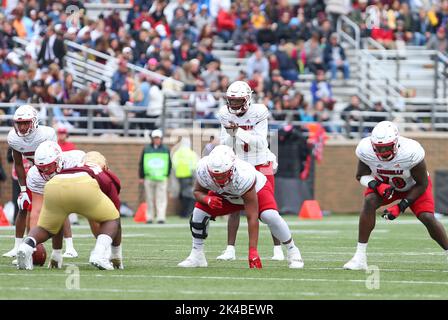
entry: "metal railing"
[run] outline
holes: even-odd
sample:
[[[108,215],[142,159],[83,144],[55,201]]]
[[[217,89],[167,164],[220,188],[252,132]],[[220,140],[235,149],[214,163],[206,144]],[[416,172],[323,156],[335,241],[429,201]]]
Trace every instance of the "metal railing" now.
[[[337,24],[337,34],[339,35],[340,39],[341,40],[345,41],[355,49],[357,50],[360,49],[361,39],[360,35],[361,35],[359,26],[351,20],[346,16],[341,15],[338,19]],[[352,35],[348,34],[349,30],[351,30],[352,34]]]
[[[198,119],[195,115],[195,107],[186,96],[199,94],[194,92],[180,92],[177,98],[171,94],[165,98],[163,108],[160,116],[151,118],[145,115],[146,107],[121,106],[122,116],[114,116],[107,112],[108,106],[100,105],[69,105],[47,104],[33,105],[40,111],[40,123],[46,125],[55,127],[59,125],[66,126],[71,134],[87,136],[95,136],[111,134],[124,137],[133,136],[139,137],[148,135],[149,131],[156,128],[161,128],[168,133],[177,129],[191,129],[199,127],[216,129],[220,127],[219,121],[214,117],[207,119]],[[420,112],[406,112],[391,110],[386,112],[366,111],[331,111],[329,121],[319,121],[327,130],[327,134],[331,137],[343,137],[360,138],[366,135],[379,121],[386,120],[394,121],[402,131],[416,130],[423,131],[433,130],[438,131],[448,131],[448,106],[439,105],[436,109]],[[272,116],[268,123],[272,129],[279,128],[288,123],[297,126],[302,126],[308,123],[301,120],[302,111],[296,110],[285,110],[281,111],[271,110]],[[0,111],[5,114],[0,116],[0,134],[6,135],[11,129],[12,121],[12,115],[17,105],[12,103],[0,103]],[[211,113],[216,114],[220,102],[217,101],[216,108],[210,109]],[[318,112],[313,112],[316,119],[323,115]],[[63,110],[69,111],[63,116]]]
[[[118,67],[118,59],[114,57],[69,40],[64,41],[67,48],[67,53],[65,57],[65,70],[73,75],[75,85],[80,88],[84,88],[90,83],[100,84],[104,80],[107,88],[111,87],[112,77]],[[168,79],[174,83],[180,85],[184,83],[130,63],[127,63],[128,72],[134,74],[143,74],[151,79],[155,79],[162,82]],[[25,49],[29,42],[18,37],[13,37],[14,41],[20,46],[16,50],[19,55],[24,56]],[[96,60],[103,60],[104,63],[97,62]]]

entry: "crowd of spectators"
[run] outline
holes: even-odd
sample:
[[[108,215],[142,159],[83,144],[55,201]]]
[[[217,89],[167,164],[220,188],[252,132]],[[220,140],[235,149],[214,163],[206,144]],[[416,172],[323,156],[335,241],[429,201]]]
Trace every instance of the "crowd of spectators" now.
[[[219,93],[224,92],[232,80],[244,80],[248,82],[259,102],[263,102],[271,109],[275,120],[330,121],[335,102],[332,92],[332,81],[338,78],[350,79],[350,68],[344,49],[340,44],[336,32],[336,20],[341,15],[347,15],[360,26],[363,36],[370,36],[389,48],[394,48],[396,39],[409,44],[423,45],[446,52],[448,45],[445,29],[448,18],[448,0],[437,2],[417,0],[298,0],[292,4],[287,0],[135,0],[126,17],[118,9],[100,14],[94,19],[89,17],[82,1],[68,0],[56,1],[21,0],[7,2],[0,15],[0,56],[1,60],[0,102],[24,103],[87,104],[103,105],[104,109],[94,112],[96,117],[108,117],[110,121],[97,122],[94,127],[101,129],[121,128],[125,116],[123,105],[136,106],[135,116],[154,119],[154,123],[140,124],[145,128],[155,128],[163,106],[163,92],[176,91],[198,91],[187,99],[195,117],[201,119],[212,119],[217,107],[223,102]],[[116,58],[118,63],[109,88],[103,83],[80,88],[74,85],[72,73],[64,71],[64,57],[71,48],[64,45],[66,39]],[[231,79],[222,71],[220,58],[212,53],[216,36],[231,44],[239,58],[246,58],[245,66],[236,79]],[[55,120],[67,127],[86,125],[64,120],[68,115],[86,115],[87,111],[75,107],[71,109],[54,109]],[[294,85],[304,73],[314,75],[308,100]],[[29,41],[22,59],[13,50],[15,36]],[[129,71],[128,62],[160,75],[155,77]],[[66,10],[72,4],[81,9],[74,20]],[[284,110],[297,110],[295,117],[287,116]],[[106,59],[96,56],[97,63],[107,64]],[[340,128],[328,127],[330,131],[340,131]],[[372,4],[375,9],[367,16]],[[15,112],[11,107],[6,113]],[[105,1],[88,1],[101,3]]]

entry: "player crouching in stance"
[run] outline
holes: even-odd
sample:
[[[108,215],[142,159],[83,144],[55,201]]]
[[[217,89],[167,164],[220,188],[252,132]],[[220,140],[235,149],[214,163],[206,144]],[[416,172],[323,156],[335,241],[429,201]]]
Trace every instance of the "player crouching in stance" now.
[[[357,173],[357,178],[362,185],[366,187],[364,204],[359,218],[359,230],[357,250],[353,258],[344,265],[344,269],[355,270],[367,270],[367,264],[366,248],[371,233],[375,225],[375,212],[381,206],[387,205],[397,200],[401,202],[384,210],[382,217],[387,220],[394,220],[409,207],[420,221],[424,224],[432,238],[448,253],[448,240],[446,232],[443,226],[434,216],[434,202],[432,190],[432,184],[427,171],[424,159],[425,151],[417,141],[399,136],[398,128],[392,122],[382,121],[375,126],[370,137],[362,139],[355,150],[359,159]]]
[[[114,270],[111,260],[112,242],[117,239],[121,242],[121,235],[118,194],[120,189],[120,183],[117,177],[108,170],[101,169],[107,167],[104,160],[98,161],[98,156],[89,157],[88,153],[84,158],[84,165],[80,167],[75,167],[64,169],[60,168],[60,152],[53,163],[46,165],[45,174],[53,177],[45,184],[43,205],[37,225],[31,229],[28,235],[18,249],[18,269],[33,270],[32,255],[36,245],[45,241],[59,232],[69,214],[74,212],[82,215],[91,221],[99,223],[98,235],[95,247],[90,256],[89,263],[102,270]],[[121,266],[121,247],[118,243],[118,251],[116,247],[115,258]],[[40,145],[36,152],[36,158],[39,152]],[[104,166],[98,165],[99,162],[104,162]],[[55,150],[56,154],[61,150]]]
[[[227,146],[221,145],[214,148],[210,154],[199,161],[197,171],[197,180],[195,184],[194,195],[197,201],[190,220],[190,227],[193,238],[193,243],[191,252],[187,259],[177,265],[181,267],[208,267],[203,248],[204,242],[208,235],[208,226],[209,220],[222,215],[232,214],[241,210],[246,210],[249,235],[249,268],[262,268],[262,264],[257,251],[259,223],[258,219],[267,224],[272,234],[284,244],[288,252],[287,257],[289,268],[303,268],[304,264],[299,250],[295,245],[288,226],[278,212],[271,185],[263,174],[255,170],[253,166],[246,162],[237,158],[232,149]]]

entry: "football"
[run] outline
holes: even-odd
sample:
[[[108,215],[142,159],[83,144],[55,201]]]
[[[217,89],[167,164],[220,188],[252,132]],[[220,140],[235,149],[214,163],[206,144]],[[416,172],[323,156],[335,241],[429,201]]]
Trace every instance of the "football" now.
[[[38,266],[42,266],[45,264],[46,258],[46,252],[45,248],[43,244],[38,244],[36,247],[36,249],[33,254],[32,256],[33,260],[33,264]]]

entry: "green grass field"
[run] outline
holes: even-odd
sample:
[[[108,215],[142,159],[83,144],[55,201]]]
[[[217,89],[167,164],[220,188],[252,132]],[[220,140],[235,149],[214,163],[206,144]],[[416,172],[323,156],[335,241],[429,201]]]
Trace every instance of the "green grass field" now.
[[[247,257],[247,229],[242,217],[237,246],[237,261],[219,262],[214,259],[226,246],[226,223],[223,219],[212,222],[206,245],[206,252],[209,268],[183,269],[175,266],[189,254],[191,246],[191,236],[187,220],[171,217],[166,225],[140,225],[127,218],[123,222],[123,246],[125,270],[99,271],[88,264],[88,256],[94,244],[94,239],[85,225],[73,227],[75,247],[80,255],[77,259],[65,260],[66,265],[71,264],[79,268],[80,286],[78,290],[66,289],[66,282],[70,282],[69,272],[74,269],[50,270],[40,266],[31,271],[17,271],[8,258],[0,258],[0,299],[191,299],[195,300],[222,299],[283,299],[448,299],[448,262],[445,255],[435,242],[430,239],[424,227],[413,217],[408,214],[393,222],[383,221],[379,218],[368,248],[369,265],[379,267],[379,289],[367,289],[366,280],[372,275],[362,271],[346,271],[341,266],[352,257],[356,244],[358,218],[354,216],[325,217],[323,221],[303,221],[291,216],[286,217],[305,262],[305,268],[301,270],[289,270],[286,262],[271,261],[272,242],[266,226],[260,228],[259,252],[263,263],[263,270],[248,270]],[[0,253],[6,252],[13,243],[13,230],[0,228]],[[48,256],[51,247],[49,242],[46,246]],[[447,228],[448,221],[446,217],[442,221]]]

